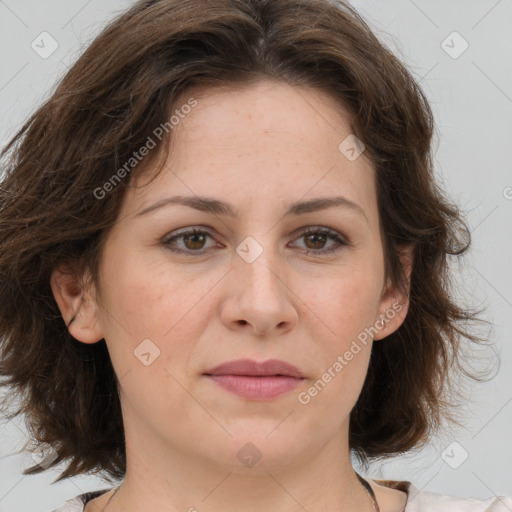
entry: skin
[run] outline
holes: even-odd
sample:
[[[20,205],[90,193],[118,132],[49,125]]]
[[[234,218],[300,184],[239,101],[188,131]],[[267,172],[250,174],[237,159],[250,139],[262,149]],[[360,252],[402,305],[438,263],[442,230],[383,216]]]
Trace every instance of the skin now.
[[[75,316],[68,329],[83,344],[105,339],[119,381],[127,448],[127,472],[122,487],[109,504],[106,512],[156,510],[163,511],[235,511],[372,511],[372,505],[353,471],[348,450],[349,415],[363,387],[373,342],[387,343],[385,338],[399,327],[407,312],[407,299],[385,280],[382,239],[377,204],[375,172],[365,153],[351,162],[337,148],[351,132],[349,117],[336,100],[323,93],[278,82],[265,81],[245,87],[187,91],[187,98],[194,97],[199,103],[173,130],[174,144],[163,171],[153,182],[127,191],[118,219],[106,239],[100,267],[101,294],[92,285],[80,288],[78,279],[59,268],[52,274],[52,290],[66,323]],[[217,386],[203,373],[217,364],[239,358],[288,360],[307,376],[297,389],[263,403],[244,399]],[[307,405],[299,403],[297,395],[311,387],[351,345],[358,335],[392,309],[395,303],[402,307]],[[239,214],[238,218],[198,211],[186,206],[169,205],[137,217],[144,208],[173,195],[210,197],[231,203]],[[295,216],[283,216],[286,203],[339,194],[358,205],[364,213],[345,207],[336,207]],[[382,512],[403,510],[406,494],[371,482]],[[190,254],[174,254],[161,241],[176,231],[199,226],[211,228],[204,240],[177,238],[172,245]],[[323,243],[299,233],[305,228],[321,226],[335,230],[348,244],[340,245],[328,236]],[[147,367],[133,353],[144,339],[151,339],[161,354]],[[250,264],[235,249],[250,235],[264,251]],[[248,468],[237,457],[237,452],[250,441],[262,456],[258,463]],[[112,491],[88,503],[86,512],[101,510],[111,496]],[[403,264],[410,275],[410,254],[404,252]],[[338,251],[323,255],[318,250],[338,246]]]

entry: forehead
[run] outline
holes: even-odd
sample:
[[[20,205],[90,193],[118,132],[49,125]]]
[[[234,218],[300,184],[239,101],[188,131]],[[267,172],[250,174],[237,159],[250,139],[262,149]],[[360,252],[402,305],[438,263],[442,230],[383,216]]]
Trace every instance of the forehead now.
[[[197,101],[197,105],[190,114],[183,119],[176,128],[175,133],[180,135],[182,141],[199,142],[198,138],[208,137],[209,140],[221,143],[224,148],[231,142],[231,148],[237,145],[250,146],[254,136],[261,142],[266,137],[266,147],[270,147],[270,143],[275,142],[275,146],[283,154],[288,147],[282,147],[277,143],[285,138],[296,147],[324,145],[326,149],[333,150],[332,144],[344,132],[351,132],[350,117],[339,101],[322,91],[315,89],[301,87],[278,81],[262,81],[256,84],[233,87],[199,88],[190,91],[177,102],[178,107],[193,95]]]
[[[350,117],[339,101],[322,91],[290,85],[282,82],[269,81],[241,87],[192,88],[176,102],[173,108],[174,113],[193,98],[197,105],[179,116],[179,121],[172,130],[171,148],[163,172],[149,185],[133,191],[134,207],[141,207],[149,201],[170,193],[235,198],[266,201],[297,200],[310,193],[314,196],[346,192],[352,200],[366,204],[366,208],[371,208],[375,193],[373,166],[364,153],[351,162],[340,149],[340,144],[352,134]]]

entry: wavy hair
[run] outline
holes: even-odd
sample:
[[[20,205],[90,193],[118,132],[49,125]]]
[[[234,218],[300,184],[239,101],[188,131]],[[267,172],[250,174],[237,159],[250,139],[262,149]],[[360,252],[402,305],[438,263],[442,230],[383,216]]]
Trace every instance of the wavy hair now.
[[[116,219],[127,186],[171,144],[170,130],[151,153],[101,199],[95,191],[101,189],[168,118],[191,87],[245,86],[269,79],[323,91],[337,100],[349,113],[352,131],[363,143],[376,171],[379,213],[383,229],[386,276],[404,291],[407,282],[398,256],[401,246],[414,243],[414,262],[409,292],[410,308],[403,324],[383,342],[374,344],[368,372],[361,395],[351,413],[349,446],[361,461],[403,453],[426,442],[445,416],[453,420],[447,395],[453,367],[471,376],[462,364],[461,340],[484,343],[468,326],[478,315],[455,299],[449,257],[463,254],[470,245],[469,231],[459,209],[447,200],[435,180],[432,155],[433,115],[423,91],[402,62],[376,36],[354,8],[344,1],[299,0],[140,0],[107,25],[60,80],[51,95],[25,123],[1,153],[0,212],[0,377],[12,393],[2,401],[2,410],[9,420],[22,413],[32,439],[50,445],[57,455],[51,463],[26,469],[23,474],[37,473],[66,461],[66,468],[56,481],[83,473],[102,472],[108,477],[123,478],[126,470],[125,440],[117,380],[104,339],[91,345],[78,342],[68,332],[50,288],[50,274],[60,263],[70,263],[79,276],[87,269],[99,290],[98,266],[104,241]],[[17,407],[9,413],[8,409],[17,399]]]

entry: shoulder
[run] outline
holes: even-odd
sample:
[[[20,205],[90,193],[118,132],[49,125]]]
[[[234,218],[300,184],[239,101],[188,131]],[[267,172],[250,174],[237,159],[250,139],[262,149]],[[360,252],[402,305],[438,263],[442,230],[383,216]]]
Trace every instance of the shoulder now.
[[[463,498],[427,491],[420,490],[415,485],[408,481],[387,481],[375,480],[379,485],[383,485],[406,492],[408,496],[407,503],[404,512],[441,512],[445,511],[456,512],[512,512],[512,497],[496,496],[485,499]]]
[[[498,496],[482,500],[471,498],[460,498],[453,496],[427,491],[422,491],[409,481],[393,481],[373,480],[379,485],[401,490],[407,493],[408,499],[404,512],[442,512],[443,509],[452,512],[508,512],[512,511],[512,497]],[[83,512],[86,504],[93,499],[111,490],[110,488],[101,490],[85,493],[67,501],[60,507],[50,512]]]
[[[104,489],[102,490],[94,491],[81,494],[73,498],[66,501],[63,505],[58,508],[49,512],[83,512],[86,504],[90,501],[103,494],[110,491],[112,489]]]

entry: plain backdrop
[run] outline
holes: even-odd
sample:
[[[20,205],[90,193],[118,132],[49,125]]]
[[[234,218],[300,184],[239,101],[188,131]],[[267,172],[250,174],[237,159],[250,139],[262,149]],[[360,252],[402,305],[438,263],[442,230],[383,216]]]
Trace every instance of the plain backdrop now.
[[[466,212],[473,236],[473,248],[461,265],[455,265],[462,295],[474,305],[487,307],[484,317],[492,323],[491,336],[500,365],[495,377],[485,384],[469,383],[470,400],[465,407],[469,420],[458,430],[445,430],[423,449],[373,466],[368,477],[410,480],[420,489],[467,497],[484,498],[496,495],[512,495],[512,435],[512,281],[511,277],[512,249],[512,58],[512,0],[383,0],[358,0],[352,2],[384,42],[408,65],[426,93],[434,112],[437,127],[435,149],[436,172],[445,190]],[[85,47],[110,19],[134,2],[124,0],[0,0],[0,147],[4,146],[26,118],[50,93],[54,85]],[[18,418],[0,431],[0,512],[46,512],[83,492],[108,487],[99,477],[77,477],[51,486],[59,471],[49,471],[37,476],[22,476],[22,470],[34,463],[29,454],[16,454],[26,440],[26,430],[22,419]]]

